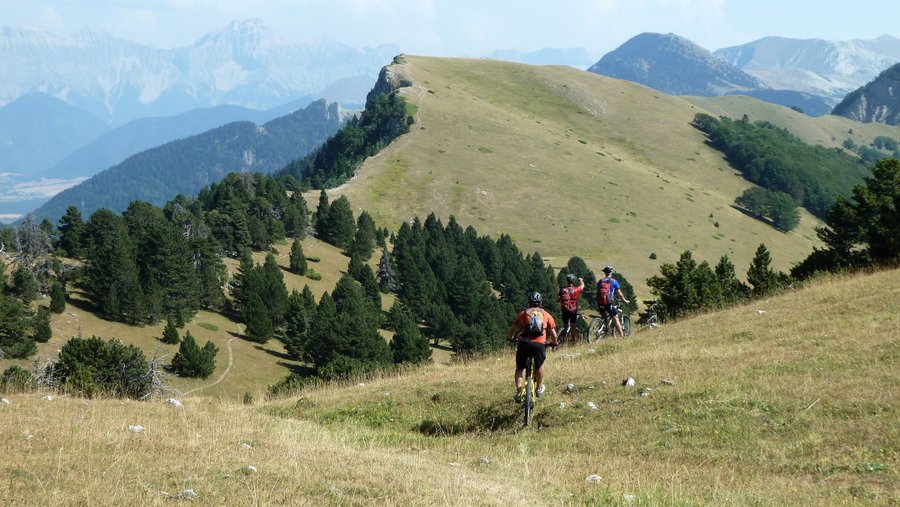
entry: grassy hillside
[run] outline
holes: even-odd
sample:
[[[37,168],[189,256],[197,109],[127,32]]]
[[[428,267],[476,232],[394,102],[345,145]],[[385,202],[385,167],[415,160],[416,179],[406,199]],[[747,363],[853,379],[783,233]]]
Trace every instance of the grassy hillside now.
[[[424,216],[433,210],[444,220],[453,213],[462,225],[473,224],[481,234],[510,233],[524,251],[538,251],[558,267],[574,254],[585,258],[596,271],[608,262],[621,270],[642,290],[644,279],[658,271],[659,262],[675,261],[682,250],[693,249],[696,258],[715,260],[727,252],[743,274],[758,244],[766,242],[777,268],[786,269],[809,254],[815,242],[815,219],[804,213],[800,227],[786,235],[731,208],[734,198],[750,186],[724,162],[720,154],[704,145],[702,134],[688,125],[697,112],[718,113],[697,100],[668,96],[642,86],[564,67],[538,67],[498,61],[405,56],[389,70],[413,84],[401,91],[415,110],[416,125],[384,151],[366,162],[355,179],[331,194],[346,194],[356,207],[369,210],[380,224],[391,228],[415,215]],[[795,124],[820,134],[803,135],[812,141],[833,130],[837,146],[843,139],[837,134],[855,124],[846,120],[787,117],[789,128]],[[758,111],[791,111],[747,98],[752,118],[762,117]],[[733,106],[732,113],[740,117],[741,107]]]
[[[6,395],[11,404],[0,404],[0,499],[15,505],[171,505],[171,495],[196,493],[193,505],[507,505],[512,503],[587,505],[784,505],[891,504],[900,500],[900,434],[898,360],[900,270],[824,279],[787,295],[637,333],[632,337],[551,353],[548,362],[548,393],[537,407],[538,429],[521,429],[519,409],[511,402],[512,352],[452,366],[434,365],[404,374],[312,389],[290,398],[250,406],[200,395],[187,396],[181,409],[159,401],[85,400],[67,397],[44,400],[39,394]],[[634,389],[620,386],[628,375],[638,381]],[[140,433],[127,430],[130,424],[146,428]]]

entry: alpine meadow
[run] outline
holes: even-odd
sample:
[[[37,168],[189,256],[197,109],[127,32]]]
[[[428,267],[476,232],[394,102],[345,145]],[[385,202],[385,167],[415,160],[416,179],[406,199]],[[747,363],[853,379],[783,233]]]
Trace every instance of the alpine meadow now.
[[[161,208],[136,200],[121,216],[106,209],[82,220],[73,206],[57,224],[24,222],[18,231],[5,228],[0,260],[0,502],[5,505],[537,505],[892,505],[900,503],[900,341],[900,275],[896,236],[900,164],[888,153],[875,165],[850,148],[900,139],[900,127],[827,116],[816,117],[744,96],[682,97],[568,67],[400,54],[382,70],[363,111],[313,154],[270,175],[233,173],[194,196],[178,196]],[[535,404],[532,423],[523,427],[523,406],[513,402],[514,347],[505,341],[511,320],[526,304],[525,293],[541,290],[547,310],[559,314],[555,293],[570,272],[594,284],[605,265],[613,265],[632,304],[633,334],[547,349],[545,393]],[[756,135],[799,146],[852,175],[780,172],[792,184],[747,181],[751,169],[796,165],[753,157],[775,150]],[[739,198],[764,186],[798,218],[785,228]],[[740,156],[727,152],[704,129],[719,120],[734,130]],[[825,187],[838,195],[834,211],[804,209],[804,198]],[[589,286],[579,302],[588,320],[597,315]],[[108,270],[132,285],[101,285]],[[316,166],[334,153],[335,174]],[[23,266],[34,267],[36,283],[25,277]],[[145,371],[137,385],[129,369]],[[651,302],[668,305],[652,315]]]

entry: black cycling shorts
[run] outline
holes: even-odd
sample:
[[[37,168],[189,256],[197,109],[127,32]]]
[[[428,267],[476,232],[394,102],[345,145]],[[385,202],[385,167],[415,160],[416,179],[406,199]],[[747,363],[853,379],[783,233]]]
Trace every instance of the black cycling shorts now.
[[[526,361],[529,356],[533,356],[535,360],[535,368],[539,370],[546,358],[546,349],[545,344],[528,341],[523,341],[518,343],[516,357],[516,369],[524,369],[526,366]]]
[[[614,317],[619,313],[617,307],[618,306],[613,304],[610,304],[606,305],[599,305],[599,308],[601,312],[605,312],[606,313],[613,317]]]
[[[577,317],[577,311],[569,311],[564,308],[562,310],[562,327],[569,327],[569,324],[575,324]]]

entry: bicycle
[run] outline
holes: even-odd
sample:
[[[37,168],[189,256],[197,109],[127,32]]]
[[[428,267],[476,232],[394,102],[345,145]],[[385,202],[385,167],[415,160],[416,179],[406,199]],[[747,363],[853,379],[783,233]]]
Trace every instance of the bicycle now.
[[[639,320],[639,324],[646,328],[657,328],[661,325],[659,323],[658,308],[659,302],[655,300],[646,300],[642,302],[648,308]]]
[[[534,358],[529,356],[526,361],[525,382],[525,390],[523,398],[524,408],[524,426],[528,427],[531,423],[534,406],[535,394],[534,367],[535,365]]]
[[[558,342],[560,346],[567,344],[574,344],[579,342],[583,336],[586,336],[588,329],[588,323],[583,314],[577,313],[574,327],[570,326],[570,328],[561,328],[558,333]]]
[[[614,319],[611,314],[605,314],[594,318],[590,321],[586,335],[586,339],[588,343],[595,343],[607,337],[614,337],[616,330]],[[632,329],[631,316],[621,311],[618,313],[624,336],[630,336]],[[614,308],[618,309],[619,305],[613,305]]]

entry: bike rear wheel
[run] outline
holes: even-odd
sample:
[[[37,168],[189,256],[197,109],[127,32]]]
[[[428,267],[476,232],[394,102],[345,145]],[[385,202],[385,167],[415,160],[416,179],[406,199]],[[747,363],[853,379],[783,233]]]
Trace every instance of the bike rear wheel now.
[[[620,316],[622,328],[624,336],[630,336],[632,331],[632,325],[630,316],[626,314],[623,314]]]
[[[586,336],[587,343],[595,343],[605,337],[605,326],[604,319],[600,317],[596,317],[590,321],[590,322]]]

